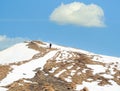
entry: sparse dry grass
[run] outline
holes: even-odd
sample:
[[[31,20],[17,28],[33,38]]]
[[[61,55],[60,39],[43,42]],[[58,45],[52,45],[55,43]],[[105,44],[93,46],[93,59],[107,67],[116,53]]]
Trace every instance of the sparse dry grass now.
[[[36,44],[36,42],[32,41],[27,45],[28,47],[29,48],[42,52],[46,51],[46,49],[41,47]],[[41,44],[41,43],[40,42],[40,44]]]
[[[7,75],[11,69],[10,70],[10,66],[6,65],[0,65],[0,80],[4,79]]]
[[[120,84],[120,70],[116,70],[118,71],[114,74],[114,79],[113,79],[119,86]]]
[[[31,83],[28,83],[24,82],[24,79],[19,79],[21,80],[16,81],[11,84],[5,87],[8,88],[10,89],[7,91],[31,91],[30,88]]]
[[[44,65],[43,73],[42,70],[41,72],[39,68],[35,70],[37,72],[34,78],[30,80],[33,82],[35,82],[38,84],[27,83],[23,81],[23,79],[17,81],[7,86],[9,89],[9,91],[75,91],[72,89],[75,89],[77,83],[78,84],[82,84],[83,81],[89,82],[98,81],[98,85],[102,86],[106,85],[110,85],[112,84],[108,81],[111,80],[115,81],[119,86],[120,84],[120,70],[116,70],[117,64],[113,67],[115,74],[113,74],[113,79],[103,77],[102,74],[110,74],[110,68],[114,63],[109,64],[109,66],[108,67],[104,66],[107,64],[101,62],[95,61],[92,60],[92,57],[88,56],[88,55],[75,52],[67,51],[62,52],[63,51],[58,51],[56,55],[52,58],[46,61],[48,62]],[[58,50],[53,48],[48,48],[40,47],[39,44],[45,45],[47,45],[42,42],[38,41],[31,41],[33,42],[29,42],[28,47],[38,51],[40,52],[32,57],[32,59],[21,62],[9,64],[12,65],[18,65],[18,66],[25,63],[44,56],[47,53],[53,50]],[[105,72],[97,73],[98,74],[93,74],[93,72],[91,68],[87,67],[88,64],[95,65],[100,65],[107,68],[106,69]],[[8,66],[0,66],[0,80],[4,78],[8,73],[10,69],[10,67]],[[66,82],[64,79],[69,77],[71,78],[72,82]],[[54,76],[62,71],[62,70],[66,70],[60,74],[58,78],[55,78]],[[87,87],[84,87],[81,91],[89,91]],[[52,73],[50,72],[57,67]],[[59,57],[59,61],[55,59]],[[71,68],[67,68],[71,66],[72,66]],[[65,54],[64,52],[65,52],[67,53]],[[63,56],[68,56],[66,57]],[[44,74],[49,74],[47,75]],[[73,72],[74,71],[76,72]],[[64,90],[65,89],[67,90]]]
[[[109,71],[109,68],[108,68],[105,70],[106,72],[99,73],[97,74],[93,74],[92,70],[90,69],[92,68],[87,67],[87,64],[96,65],[100,65],[104,67],[105,67],[105,63],[95,61],[94,62],[91,58],[84,54],[74,53],[76,52],[71,53],[73,56],[64,59],[63,58],[60,51],[50,60],[48,60],[44,67],[44,71],[53,76],[57,74],[63,70],[67,70],[65,71],[59,75],[59,77],[60,79],[65,81],[64,79],[68,77],[68,76],[71,77],[73,83],[78,84],[82,84],[83,81],[90,82],[94,81],[98,81],[99,79],[99,81],[98,85],[102,86],[110,84],[108,85],[110,85],[112,84],[108,81],[111,80],[111,79],[106,78],[102,76],[99,75],[102,74],[107,74],[108,69]],[[117,72],[114,76],[114,82],[115,80],[117,84],[120,84],[120,78],[117,78],[119,74],[118,70]],[[55,68],[58,67],[58,69],[57,69],[52,73],[49,72],[54,68]],[[58,57],[60,57],[61,61],[60,59],[59,62],[58,63],[55,59]],[[75,70],[76,71],[72,77],[71,75],[72,70],[73,70]],[[74,66],[69,69],[66,68],[70,66],[71,65],[72,65]],[[83,72],[83,70],[85,70],[86,68],[86,71]],[[63,60],[65,60],[68,60],[64,62]],[[87,79],[92,79],[90,80]],[[116,72],[116,69],[115,70]]]

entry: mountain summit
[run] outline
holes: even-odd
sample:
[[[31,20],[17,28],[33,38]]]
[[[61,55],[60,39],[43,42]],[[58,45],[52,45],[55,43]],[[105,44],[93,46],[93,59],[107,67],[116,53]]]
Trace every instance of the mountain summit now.
[[[20,43],[13,46],[5,50],[1,51],[0,52],[0,91],[111,91],[111,90],[115,91],[119,91],[120,87],[120,58],[101,55],[93,53],[78,49],[60,46],[54,44],[50,44],[45,42],[37,41],[27,41],[29,42]]]

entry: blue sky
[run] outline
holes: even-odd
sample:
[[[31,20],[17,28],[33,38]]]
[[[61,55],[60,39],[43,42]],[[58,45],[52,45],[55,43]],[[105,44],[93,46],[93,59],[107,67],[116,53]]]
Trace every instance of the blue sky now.
[[[46,41],[66,46],[78,48],[96,53],[120,57],[120,40],[119,42],[120,36],[120,15],[119,8],[120,10],[119,0],[88,0],[0,0],[0,49],[13,45],[14,43],[21,42],[21,41],[29,39],[34,40],[38,40]],[[72,14],[69,12],[73,12]],[[79,9],[76,11],[74,10]]]

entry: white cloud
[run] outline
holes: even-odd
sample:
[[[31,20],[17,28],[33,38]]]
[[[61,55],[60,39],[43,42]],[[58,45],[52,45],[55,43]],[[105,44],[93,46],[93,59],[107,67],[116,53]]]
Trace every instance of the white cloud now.
[[[97,5],[93,4],[86,5],[86,4],[78,2],[72,2],[74,3],[66,4],[62,4],[54,10],[50,16],[50,20],[57,23],[64,25],[65,24],[71,24],[80,26],[93,27],[103,27],[105,26],[104,21],[104,13],[101,7]]]
[[[0,35],[0,50],[2,50],[11,46],[17,43],[22,42],[28,39],[25,38],[18,38],[20,37],[14,38],[10,38],[5,35]]]

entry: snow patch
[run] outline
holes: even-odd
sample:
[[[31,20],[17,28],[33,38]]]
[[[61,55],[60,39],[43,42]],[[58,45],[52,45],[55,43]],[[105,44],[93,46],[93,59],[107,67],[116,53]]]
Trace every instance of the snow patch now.
[[[18,44],[17,44],[5,50],[1,51],[0,52],[0,64],[7,64],[15,62],[23,61],[31,59],[33,56],[34,55],[38,53],[38,51],[31,49],[27,47],[27,43],[20,43]]]
[[[90,82],[92,83],[87,82],[83,82],[82,85],[78,85],[80,84],[76,85],[76,90],[80,90],[84,88],[85,87],[86,87],[90,90],[88,91],[109,91],[113,90],[114,91],[118,91],[120,88],[120,86],[116,84],[116,83],[111,80],[112,85],[99,86],[97,82]]]
[[[65,69],[61,71],[57,74],[55,74],[55,77],[59,77],[62,73],[66,71]]]
[[[0,87],[0,91],[8,91],[8,89],[6,88]]]
[[[77,49],[69,47],[65,47],[54,44],[52,44],[53,49],[54,48],[58,48],[56,49],[68,51],[83,53],[86,54],[93,54],[93,53],[79,49]]]
[[[74,66],[72,65],[70,66],[68,66],[67,69],[70,69]]]
[[[109,79],[115,78],[109,74],[102,74],[101,76],[105,77],[106,78],[111,78]]]
[[[64,79],[64,80],[68,82],[72,82],[72,79],[69,75],[68,77]]]
[[[110,63],[115,62],[113,63],[117,62],[120,63],[120,58],[108,56],[103,55],[99,55],[98,58],[98,60],[92,59],[99,62]]]
[[[45,55],[45,56],[38,59],[33,60],[27,63],[23,64],[19,66],[13,66],[13,71],[8,74],[6,78],[5,78],[1,81],[0,86],[5,86],[9,84],[22,78],[30,78],[34,77],[35,73],[34,70],[37,68],[41,67],[42,70],[43,68],[43,67],[48,59],[54,56],[57,52],[58,51],[53,51],[48,53]]]
[[[73,76],[76,72],[76,70],[72,70],[71,72],[71,76]]]
[[[94,74],[102,72],[105,72],[106,68],[104,66],[100,65],[95,65],[87,64],[87,67],[92,69],[93,73]]]
[[[55,68],[51,68],[53,69],[48,72],[53,73],[56,71],[54,70],[56,70],[60,67],[53,67]]]

